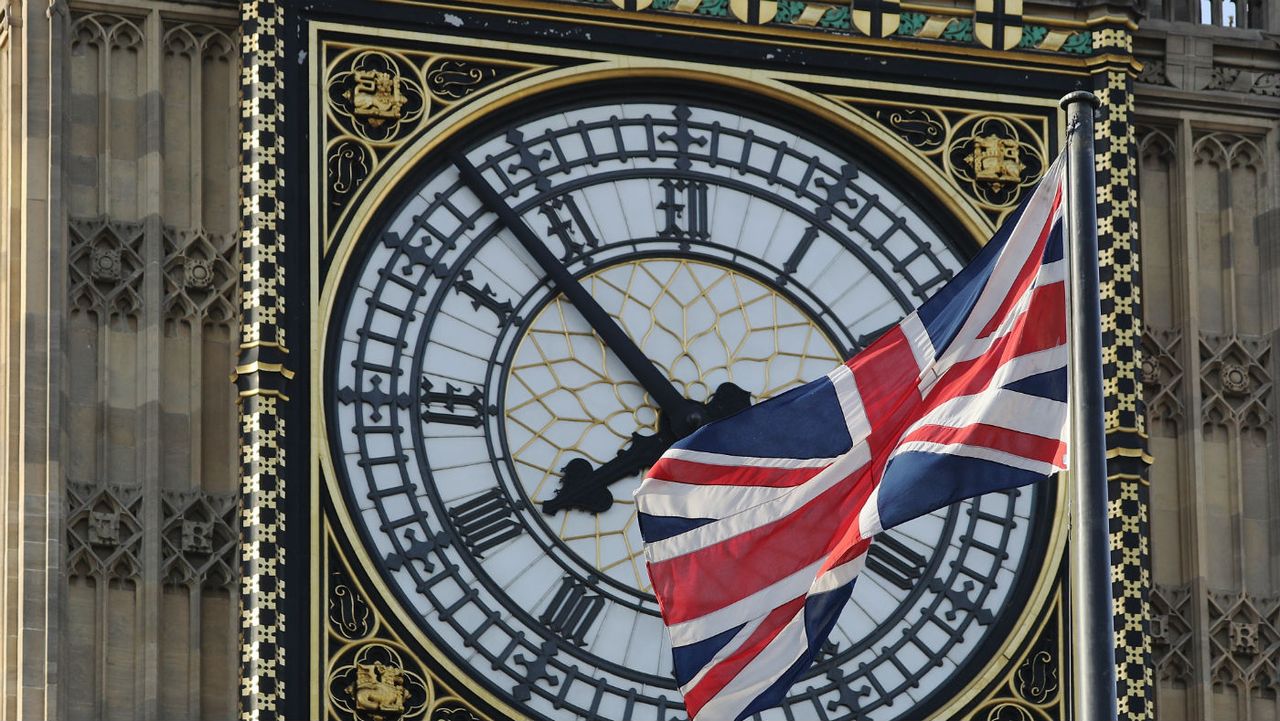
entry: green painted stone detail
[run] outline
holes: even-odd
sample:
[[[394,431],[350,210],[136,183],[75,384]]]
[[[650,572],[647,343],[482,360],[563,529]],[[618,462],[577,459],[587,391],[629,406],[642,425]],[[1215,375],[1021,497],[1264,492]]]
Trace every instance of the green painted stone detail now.
[[[900,23],[895,33],[896,35],[913,37],[917,35],[924,26],[927,19],[926,14],[915,12],[902,12],[900,15]]]
[[[726,17],[730,15],[729,4],[729,0],[704,0],[695,11],[696,14],[701,14],[720,17]]]
[[[705,0],[695,9],[694,14],[698,14],[722,17],[729,16],[729,0]],[[651,9],[658,10],[669,10],[676,4],[677,0],[654,0]]]
[[[1025,25],[1023,28],[1022,37],[1016,48],[1025,49],[1036,49],[1048,34],[1048,28],[1043,26]]]
[[[972,18],[957,18],[952,20],[942,32],[941,38],[947,40],[970,43],[974,41],[973,22]]]
[[[851,13],[848,5],[834,6],[827,9],[818,21],[816,26],[836,30],[847,30],[851,28]],[[778,0],[778,9],[772,23],[783,24],[793,24],[804,11],[807,4],[804,0]]]
[[[777,23],[788,24],[792,23],[798,18],[805,8],[805,3],[800,0],[779,0],[776,13],[773,22]]]
[[[817,27],[838,31],[848,31],[852,29],[850,4],[832,5],[817,22]],[[954,42],[975,43],[973,18],[952,18],[942,33],[941,39]],[[894,35],[904,37],[917,37],[928,20],[928,14],[917,12],[901,12],[899,25]],[[1092,34],[1088,31],[1081,31],[1070,34],[1058,52],[1082,55],[1093,55]],[[778,11],[771,23],[778,24],[793,24],[806,8],[806,0],[778,0]],[[1050,28],[1037,25],[1025,25],[1023,29],[1021,39],[1016,47],[1020,49],[1038,49],[1050,32]],[[703,0],[693,14],[716,17],[732,17],[729,5],[730,0]],[[678,0],[653,0],[650,10],[669,11],[674,7]],[[575,0],[592,4],[609,4],[611,0]]]
[[[1090,31],[1082,31],[1070,35],[1064,43],[1061,49],[1061,52],[1085,55],[1092,54],[1092,36]]]
[[[843,30],[847,30],[851,29],[851,8],[847,5],[830,8],[819,21],[818,25],[822,27]]]

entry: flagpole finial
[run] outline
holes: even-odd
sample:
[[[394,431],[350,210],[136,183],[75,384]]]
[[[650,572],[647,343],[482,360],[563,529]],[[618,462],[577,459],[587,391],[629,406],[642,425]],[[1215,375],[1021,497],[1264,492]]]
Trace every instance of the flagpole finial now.
[[[1065,110],[1071,105],[1081,101],[1087,103],[1095,110],[1100,107],[1100,101],[1097,96],[1092,93],[1087,91],[1080,90],[1069,93],[1061,98],[1059,102],[1060,107]]]

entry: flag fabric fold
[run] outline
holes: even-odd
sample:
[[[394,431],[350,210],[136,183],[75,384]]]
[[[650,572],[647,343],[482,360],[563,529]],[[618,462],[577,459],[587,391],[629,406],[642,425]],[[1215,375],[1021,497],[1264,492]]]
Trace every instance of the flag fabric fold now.
[[[1065,468],[1067,431],[1066,297],[1062,223],[1063,163],[1060,158],[975,259],[918,309],[845,364],[821,378],[703,428],[679,441],[650,469],[635,495],[650,577],[671,638],[675,675],[691,720],[722,721],[742,719],[779,703],[795,679],[809,666],[849,598],[875,534],[959,500],[1034,482]]]

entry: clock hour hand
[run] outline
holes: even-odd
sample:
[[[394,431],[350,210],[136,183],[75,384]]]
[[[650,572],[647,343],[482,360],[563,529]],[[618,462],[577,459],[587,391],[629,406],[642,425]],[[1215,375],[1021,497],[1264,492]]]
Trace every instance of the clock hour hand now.
[[[636,475],[657,461],[670,445],[677,440],[668,430],[660,429],[657,433],[646,435],[637,432],[632,435],[630,445],[619,452],[617,456],[594,469],[590,462],[581,457],[570,460],[563,468],[560,486],[554,496],[542,504],[543,513],[552,516],[561,511],[573,509],[598,514],[607,510],[612,506],[614,499],[608,486],[616,481]]]
[[[615,500],[608,486],[617,481],[634,476],[655,463],[679,437],[661,422],[658,431],[651,435],[633,433],[630,445],[598,468],[593,468],[590,462],[582,458],[574,458],[563,467],[560,487],[554,496],[542,504],[542,511],[550,516],[564,510],[573,509],[598,514],[608,510]],[[733,414],[750,406],[750,394],[733,383],[722,383],[705,404],[698,404],[707,423]]]
[[[479,199],[484,207],[494,213],[549,277],[557,290],[564,294],[601,339],[607,345],[654,400],[676,433],[683,436],[706,422],[704,405],[685,399],[669,380],[647,357],[627,334],[570,272],[560,260],[484,178],[480,171],[462,153],[454,151],[449,158],[460,174],[462,181]]]

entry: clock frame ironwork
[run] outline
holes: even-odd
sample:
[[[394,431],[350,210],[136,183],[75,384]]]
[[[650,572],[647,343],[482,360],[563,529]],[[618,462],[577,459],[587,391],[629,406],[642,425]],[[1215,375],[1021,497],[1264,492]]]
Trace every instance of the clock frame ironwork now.
[[[337,421],[336,406],[352,406],[359,439],[353,449],[333,425],[328,428],[332,456],[348,455],[358,448],[367,488],[378,511],[378,527],[384,532],[410,526],[402,538],[389,532],[393,548],[383,561],[399,575],[406,570],[413,577],[402,581],[398,596],[406,608],[416,607],[410,589],[429,600],[434,627],[458,626],[455,615],[464,609],[483,614],[480,625],[466,632],[459,626],[458,641],[470,651],[459,651],[459,664],[479,654],[494,669],[512,675],[511,699],[526,703],[534,694],[544,695],[557,711],[593,716],[597,708],[576,706],[565,696],[585,673],[561,652],[587,660],[590,666],[624,681],[656,689],[657,697],[631,689],[631,703],[661,708],[673,703],[674,687],[669,680],[636,672],[583,651],[588,621],[594,621],[609,601],[656,615],[651,598],[646,609],[610,593],[597,577],[561,562],[564,581],[550,606],[543,611],[508,602],[504,614],[486,606],[469,590],[455,604],[449,591],[435,591],[476,582],[466,581],[440,551],[443,547],[470,548],[463,556],[475,577],[485,588],[483,598],[504,598],[503,592],[475,560],[499,544],[531,529],[526,512],[534,504],[520,493],[504,494],[499,487],[451,508],[430,492],[426,500],[434,507],[432,514],[420,506],[402,469],[403,484],[378,485],[368,465],[402,464],[414,455],[430,488],[429,456],[415,436],[413,452],[398,445],[384,453],[365,451],[368,433],[400,435],[396,409],[420,409],[424,421],[495,429],[497,441],[490,439],[490,459],[501,478],[503,472],[496,467],[510,457],[498,404],[506,378],[503,368],[510,365],[497,355],[488,357],[487,379],[498,378],[496,392],[484,393],[454,377],[457,387],[435,375],[442,371],[420,366],[430,353],[423,344],[441,310],[441,301],[454,295],[464,295],[478,315],[477,324],[498,323],[499,334],[494,353],[502,348],[502,329],[521,325],[530,297],[511,298],[490,289],[465,269],[477,251],[493,240],[501,224],[482,225],[486,207],[465,209],[453,198],[465,185],[457,180],[437,187],[426,206],[417,200],[428,183],[418,170],[401,181],[403,204],[392,195],[384,199],[378,216],[403,217],[411,211],[413,219],[407,230],[386,231],[390,224],[375,217],[361,243],[382,265],[375,278],[363,271],[366,280],[361,286],[368,310],[360,327],[334,325],[327,334],[338,348],[337,337],[360,339],[350,363],[357,370],[342,388],[329,387],[325,417],[345,427],[347,421]],[[533,103],[534,117],[563,113],[572,117],[575,107],[640,105],[654,110],[641,116],[612,115],[599,123],[572,123],[531,138],[514,129],[490,131],[503,139],[504,152],[486,154],[481,169],[502,180],[517,216],[536,215],[558,199],[567,202],[585,186],[606,186],[638,177],[655,181],[669,196],[677,188],[706,188],[708,184],[768,199],[770,203],[785,207],[813,228],[821,228],[877,274],[893,295],[894,317],[909,311],[951,272],[934,257],[928,245],[918,239],[911,223],[904,224],[898,214],[873,192],[888,192],[877,181],[870,181],[872,189],[852,185],[858,172],[849,164],[840,169],[823,166],[817,159],[759,133],[762,125],[746,132],[699,120],[704,107],[734,108],[728,99],[710,103],[693,101],[706,89],[668,84],[648,98],[642,84],[598,89],[602,97],[594,98],[591,83],[573,88],[574,105],[559,107],[554,94],[539,95]],[[949,571],[940,570],[946,547],[929,551],[912,562],[914,552],[887,536],[869,565],[869,576],[879,576],[907,591],[907,597],[871,633],[845,649],[835,643],[806,677],[809,690],[794,697],[794,704],[826,705],[834,718],[854,717],[892,706],[897,696],[922,686],[922,674],[941,664],[952,649],[971,644],[969,628],[988,627],[988,637],[999,640],[1011,619],[1001,612],[1001,621],[983,606],[987,597],[1007,598],[994,592],[997,575],[1006,571],[999,559],[1008,557],[1011,529],[1023,521],[1009,519],[1010,524],[991,546],[979,541],[974,524],[999,522],[1000,501],[946,512],[941,538],[949,538],[956,555],[949,561]],[[625,241],[592,249],[564,247],[564,256],[572,258],[571,269],[588,268],[647,257],[714,258],[707,252],[717,247],[695,215],[676,216],[671,196],[659,200],[656,211],[667,210],[650,239],[624,234]],[[795,250],[779,265],[758,268],[755,275],[788,294],[813,292],[796,283],[799,263]],[[383,290],[394,286],[397,297],[425,294],[423,283],[440,279],[419,329],[417,315],[381,300]],[[661,167],[637,167],[612,171],[596,168],[579,182],[558,178],[576,167],[601,165],[603,156],[618,154],[617,161],[645,158]],[[808,307],[813,318],[827,329],[839,323],[842,329],[849,311],[836,313],[821,303],[792,298]],[[1034,488],[1008,494],[1007,512],[1013,513],[1015,498],[1029,493],[1039,499],[1039,522],[1053,524],[1051,494]],[[421,339],[414,351],[407,392],[405,384],[397,386],[397,374],[404,375],[401,362],[395,359],[408,347],[404,332],[412,326]],[[623,687],[608,688],[596,673],[589,674],[596,690],[593,704],[622,697],[628,693]],[[346,301],[334,307],[332,324],[354,313],[359,316],[359,294],[347,291]],[[363,349],[372,337],[381,347],[391,347],[392,357],[371,366]],[[929,699],[950,698],[954,682],[924,694],[924,698],[907,713],[923,712],[932,702]],[[877,325],[869,333],[846,335],[836,360],[878,333]],[[507,619],[518,619],[524,628],[554,631],[541,642],[526,641],[523,633]],[[338,362],[337,351],[330,351],[324,376],[346,373],[347,354]],[[369,324],[378,315],[399,318],[399,332],[372,329]],[[888,228],[876,235],[859,219],[877,214],[888,219]],[[717,263],[743,263],[750,257],[725,245]],[[393,517],[383,507],[386,498],[405,500],[413,507]],[[997,560],[984,572],[967,563],[975,552],[992,556]],[[446,152],[428,156],[423,164],[449,167],[452,156]],[[697,172],[709,164],[735,170],[728,178]],[[339,484],[347,493],[344,505],[354,509],[364,503],[363,494],[351,495],[346,483]],[[915,238],[915,246],[890,250],[888,238]],[[615,138],[613,151],[592,148],[591,134],[598,131],[595,142]],[[481,639],[505,633],[510,641],[489,649]],[[747,163],[754,147],[773,160],[758,165]],[[585,146],[585,152],[574,154],[560,149],[570,138]],[[904,658],[941,654],[911,670]],[[369,535],[372,527],[365,525],[360,535],[370,550],[378,544]],[[429,525],[428,516],[452,520],[439,530]],[[1036,558],[1043,548],[1044,536],[1037,539],[1027,557]],[[893,576],[916,568],[919,578],[903,578],[899,584]],[[899,635],[910,609],[921,614],[906,625],[910,630]],[[472,529],[468,519],[486,519],[487,525]],[[545,280],[532,288],[531,294],[545,294]],[[749,115],[767,116],[757,101]],[[804,252],[812,241],[806,236],[795,247]],[[967,533],[951,530],[957,523],[969,525]],[[373,371],[371,386],[361,380],[367,370]],[[511,658],[526,670],[507,670]],[[722,144],[735,149],[726,155],[716,153]],[[418,410],[410,410],[407,423],[416,423]],[[454,227],[441,231],[432,224],[441,221]],[[876,676],[904,677],[889,684]],[[1014,584],[1026,594],[1027,578]],[[509,114],[503,114],[503,127],[512,128]],[[922,641],[932,636],[937,637],[937,648]],[[810,202],[813,208],[791,200],[791,196]],[[695,203],[690,197],[680,197],[687,208]],[[922,608],[915,599],[931,594]],[[837,207],[837,195],[843,200],[846,193],[852,197]],[[544,544],[542,553],[560,557]],[[661,246],[660,250],[644,250],[651,243]],[[436,639],[437,648],[453,645]],[[893,549],[901,547],[905,553],[895,557]],[[491,520],[501,512],[503,524]],[[611,260],[596,260],[623,251]],[[365,405],[369,410],[369,425],[365,423]],[[789,174],[779,170],[789,161]],[[693,145],[710,146],[694,152]],[[553,150],[532,150],[535,145]],[[872,253],[885,257],[872,261]],[[839,667],[857,661],[856,667]]]

